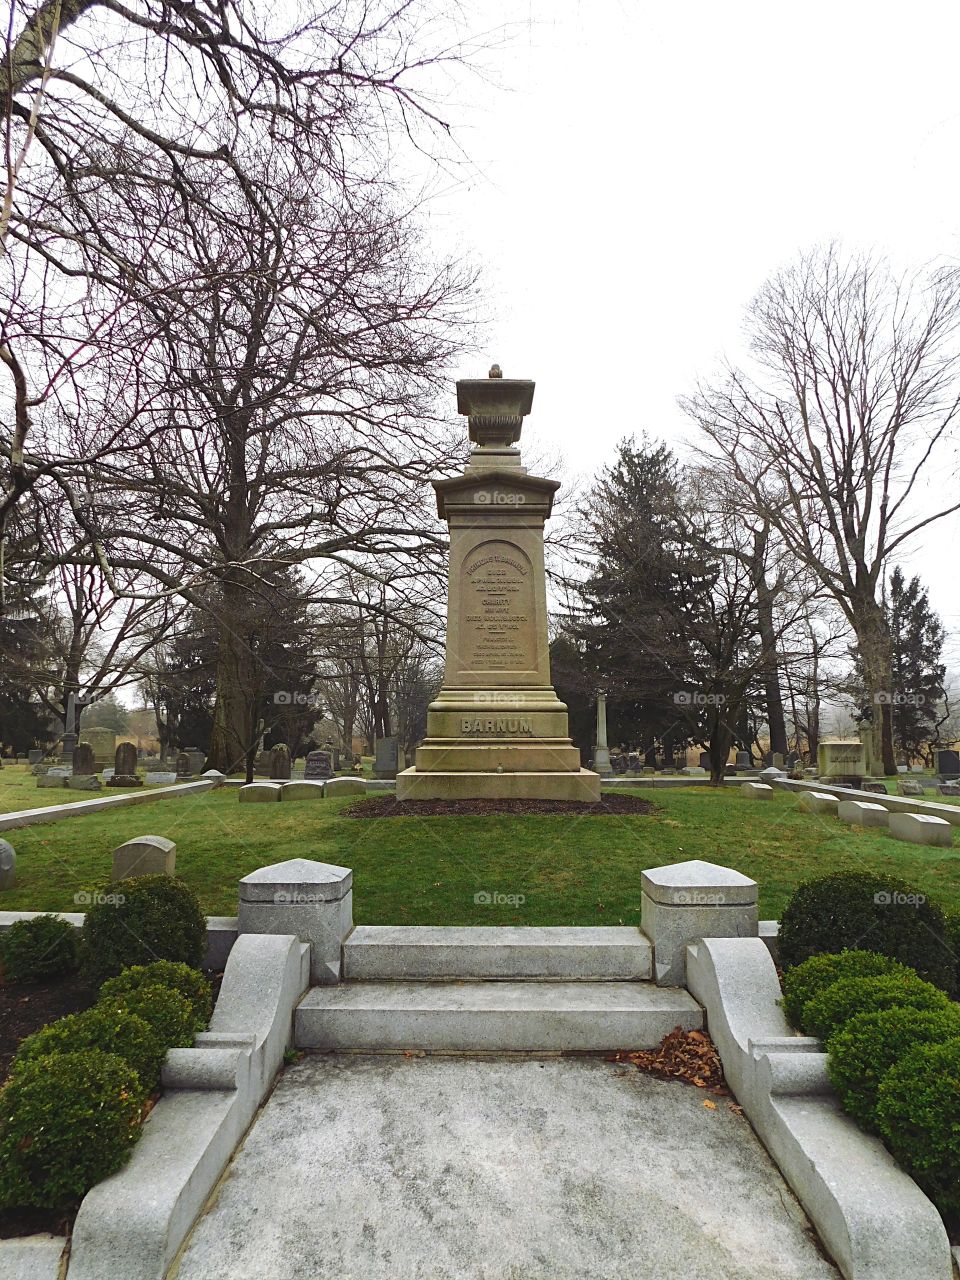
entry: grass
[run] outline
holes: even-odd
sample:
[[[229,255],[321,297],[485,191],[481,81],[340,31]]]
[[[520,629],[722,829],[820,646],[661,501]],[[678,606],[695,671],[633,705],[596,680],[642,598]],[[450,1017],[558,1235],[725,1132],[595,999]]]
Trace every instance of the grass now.
[[[91,798],[93,793],[73,790],[66,788],[39,788],[34,776],[27,765],[4,765],[0,772],[0,814],[8,813]],[[109,795],[127,794],[131,789],[103,787],[102,794]]]
[[[658,806],[654,816],[566,815],[351,819],[341,816],[351,798],[283,805],[239,805],[236,789],[224,789],[7,832],[18,853],[17,887],[0,898],[2,909],[75,910],[74,894],[109,877],[112,848],[128,838],[147,833],[164,835],[177,842],[177,872],[197,891],[207,914],[236,914],[237,879],[260,866],[297,856],[341,864],[354,869],[354,915],[357,922],[435,924],[610,924],[639,922],[642,869],[697,858],[734,867],[759,881],[761,917],[776,918],[798,881],[835,870],[868,869],[897,875],[947,906],[960,908],[960,852],[904,844],[882,831],[850,828],[829,816],[803,813],[791,793],[778,793],[764,803],[743,799],[737,789],[718,791],[706,788],[647,790],[636,787]],[[473,898],[480,891],[522,897],[522,903],[478,906]]]

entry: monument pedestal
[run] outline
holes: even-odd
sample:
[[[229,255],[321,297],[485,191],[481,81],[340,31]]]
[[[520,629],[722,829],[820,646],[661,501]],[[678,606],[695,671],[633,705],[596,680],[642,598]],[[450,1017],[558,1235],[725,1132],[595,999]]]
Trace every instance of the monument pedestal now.
[[[451,530],[445,680],[439,695],[428,709],[427,736],[416,752],[415,765],[397,774],[397,799],[506,798],[600,800],[600,775],[581,768],[580,753],[569,738],[567,709],[550,684],[543,544],[543,529],[560,482],[529,475],[514,444],[532,404],[533,382],[501,379],[496,366],[489,379],[458,381],[458,409],[468,416],[473,451],[462,475],[434,481],[439,513]]]

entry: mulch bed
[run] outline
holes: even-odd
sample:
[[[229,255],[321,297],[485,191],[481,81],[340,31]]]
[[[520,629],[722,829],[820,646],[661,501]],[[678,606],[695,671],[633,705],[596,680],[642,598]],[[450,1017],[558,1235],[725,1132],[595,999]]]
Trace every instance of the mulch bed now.
[[[634,1052],[621,1051],[611,1057],[609,1061],[629,1063],[646,1072],[662,1078],[679,1079],[719,1096],[729,1096],[729,1090],[726,1085],[719,1053],[708,1034],[698,1030],[685,1031],[678,1027],[666,1036],[655,1050]]]
[[[578,801],[519,799],[482,799],[399,801],[389,795],[359,801],[342,811],[342,816],[354,818],[426,817],[433,816],[464,816],[498,814],[524,815],[559,814],[591,814],[597,816],[624,814],[651,814],[656,812],[656,806],[648,800],[629,795],[617,796],[605,796],[598,804]]]
[[[21,1040],[51,1022],[65,1015],[87,1009],[95,1003],[97,993],[77,976],[42,984],[23,983],[0,985],[0,1081],[6,1078],[10,1063]]]

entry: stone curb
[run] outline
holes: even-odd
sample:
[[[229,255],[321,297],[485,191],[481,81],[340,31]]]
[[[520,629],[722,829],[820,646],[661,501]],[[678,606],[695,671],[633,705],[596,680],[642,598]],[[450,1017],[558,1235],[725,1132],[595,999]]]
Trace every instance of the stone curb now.
[[[915,798],[890,795],[884,796],[877,793],[867,793],[854,789],[811,780],[777,779],[773,784],[776,788],[799,793],[808,791],[832,795],[843,801],[865,802],[878,805],[893,813],[903,813],[924,814],[941,818],[960,827],[960,805],[943,804],[935,801],[926,801]]]
[[[101,795],[91,799],[4,814],[0,815],[0,832],[36,824],[56,822],[62,819],[126,805],[137,804],[208,790],[220,785],[216,780],[200,780],[152,790],[142,790],[116,796]]]
[[[83,1200],[75,1223],[67,1280],[163,1280],[274,1080],[292,1040],[293,1013],[309,984],[309,947],[292,936],[248,934],[238,938],[229,959],[209,1031],[198,1036],[195,1048],[171,1051],[164,1065],[165,1092],[145,1123],[143,1134],[124,1169],[95,1186]]]
[[[706,1011],[709,1032],[719,1051],[728,1083],[759,1137],[791,1186],[846,1280],[952,1280],[951,1247],[940,1214],[907,1174],[901,1170],[877,1138],[864,1134],[840,1108],[826,1076],[826,1057],[817,1041],[793,1034],[780,1008],[781,990],[767,946],[761,938],[702,939],[687,947],[687,986]]]

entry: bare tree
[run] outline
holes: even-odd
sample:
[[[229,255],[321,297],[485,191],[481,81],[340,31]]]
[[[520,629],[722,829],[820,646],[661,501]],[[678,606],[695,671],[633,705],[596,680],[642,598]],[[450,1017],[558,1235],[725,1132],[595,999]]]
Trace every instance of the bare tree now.
[[[924,491],[928,477],[946,462],[944,455],[958,411],[957,299],[954,284],[943,276],[924,281],[895,279],[886,264],[864,257],[846,257],[832,245],[805,256],[766,285],[749,308],[747,326],[756,367],[752,373],[728,366],[723,378],[682,402],[748,492],[752,509],[777,532],[787,551],[810,569],[839,606],[856,637],[863,659],[871,706],[879,710],[873,721],[874,754],[887,774],[895,771],[887,693],[891,682],[890,642],[880,599],[885,564],[918,532],[960,508],[953,494],[937,505]]]

